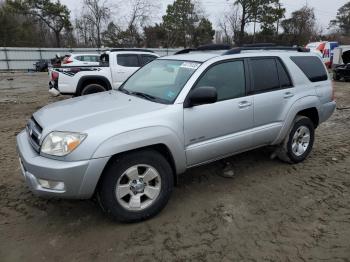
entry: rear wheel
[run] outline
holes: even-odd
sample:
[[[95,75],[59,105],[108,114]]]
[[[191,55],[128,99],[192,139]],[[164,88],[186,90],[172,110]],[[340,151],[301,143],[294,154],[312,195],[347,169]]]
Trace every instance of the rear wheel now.
[[[314,126],[312,122],[308,117],[302,116],[297,116],[294,122],[293,126],[285,140],[277,152],[277,156],[282,160],[291,163],[298,163],[304,161],[311,151],[313,146],[314,140]]]
[[[82,89],[81,94],[82,95],[86,95],[95,93],[102,92],[106,91],[106,88],[103,86],[99,84],[94,83],[92,84],[87,85]]]
[[[334,72],[333,77],[334,80],[339,81],[341,79],[340,75]]]
[[[98,189],[98,196],[102,209],[108,213],[113,218],[122,222],[134,222],[144,220],[153,216],[160,212],[169,200],[174,184],[172,169],[166,159],[158,152],[151,150],[145,150],[124,155],[118,158],[109,166],[104,175]]]

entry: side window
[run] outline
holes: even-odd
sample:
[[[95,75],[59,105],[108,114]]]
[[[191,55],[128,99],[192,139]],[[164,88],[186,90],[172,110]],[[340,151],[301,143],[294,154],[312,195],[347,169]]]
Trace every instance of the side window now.
[[[218,64],[212,67],[204,74],[195,87],[206,86],[212,86],[217,89],[218,97],[218,101],[236,98],[240,97],[245,96],[245,82],[244,61],[232,61]]]
[[[83,56],[83,61],[88,62],[97,62],[98,61],[97,58],[99,57],[93,56]]]
[[[291,57],[291,60],[301,69],[311,82],[315,82],[324,81],[328,79],[328,76],[324,66],[322,62],[318,57],[312,56],[293,56],[295,57]]]
[[[79,56],[75,57],[76,60],[83,61],[83,57],[82,56]]]
[[[91,63],[92,62],[99,62],[99,56],[90,56]]]
[[[133,54],[118,54],[117,57],[117,61],[118,65],[126,67],[140,67],[138,56],[139,55]]]
[[[261,58],[257,59],[254,59],[250,60],[253,82],[253,92],[256,93],[260,93],[274,90],[280,88],[280,85],[278,77],[278,73],[275,59],[273,58]]]
[[[145,65],[154,60],[158,57],[150,55],[141,55],[142,63],[142,65]]]
[[[286,70],[282,63],[279,59],[276,59],[278,72],[280,84],[281,88],[285,88],[292,87],[292,84],[289,75]]]

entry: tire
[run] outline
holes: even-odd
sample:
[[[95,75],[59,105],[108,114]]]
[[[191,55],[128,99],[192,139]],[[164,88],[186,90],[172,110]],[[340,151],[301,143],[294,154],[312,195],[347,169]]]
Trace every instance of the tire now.
[[[308,117],[302,116],[297,116],[294,121],[293,125],[289,133],[282,144],[280,146],[279,150],[277,150],[277,156],[283,161],[290,163],[298,163],[304,161],[310,153],[312,149],[314,141],[314,126],[312,121]]]
[[[342,78],[336,73],[333,74],[333,79],[336,81],[338,81]]]
[[[115,220],[122,222],[135,222],[144,220],[152,217],[160,212],[164,208],[168,201],[174,186],[174,180],[172,168],[166,159],[159,153],[153,150],[145,150],[134,152],[123,155],[113,160],[106,170],[98,186],[97,196],[102,209]]]
[[[81,96],[95,93],[102,92],[106,91],[106,88],[103,86],[99,84],[94,83],[92,84],[87,85],[81,90],[80,94]]]

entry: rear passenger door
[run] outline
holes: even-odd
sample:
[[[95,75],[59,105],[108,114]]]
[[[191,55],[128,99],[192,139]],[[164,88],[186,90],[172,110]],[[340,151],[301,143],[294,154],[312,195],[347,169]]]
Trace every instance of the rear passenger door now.
[[[258,57],[249,59],[249,64],[251,80],[251,89],[249,93],[253,95],[254,107],[254,121],[253,146],[259,146],[272,143],[276,139],[281,129],[288,111],[293,102],[294,90],[289,74],[281,59],[274,57]]]
[[[114,88],[118,88],[121,84],[141,66],[141,63],[138,54],[126,53],[122,53],[124,54],[117,54],[116,57],[116,65],[112,68],[112,72],[113,84]]]

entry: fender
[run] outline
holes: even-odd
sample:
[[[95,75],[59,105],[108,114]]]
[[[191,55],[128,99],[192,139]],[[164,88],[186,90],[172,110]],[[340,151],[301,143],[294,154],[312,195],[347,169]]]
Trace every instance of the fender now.
[[[183,173],[186,169],[186,157],[184,148],[184,144],[175,132],[169,128],[164,126],[152,126],[150,127],[142,128],[130,131],[116,135],[104,141],[96,150],[93,154],[92,158],[97,158],[110,157],[117,154],[141,148],[158,144],[162,144],[166,146],[170,152],[173,158],[177,175]]]
[[[83,82],[87,80],[96,80],[104,82],[107,87],[107,90],[111,90],[112,88],[110,81],[104,76],[98,75],[90,75],[88,76],[84,76],[79,79],[76,90],[76,93],[80,94],[84,86],[83,87]]]
[[[320,109],[320,102],[317,96],[311,95],[310,96],[306,96],[296,100],[289,110],[287,114],[286,118],[279,134],[275,141],[271,144],[275,145],[281,143],[284,139],[288,133],[295,118],[298,113],[299,112],[306,109],[314,107],[317,109],[319,115]]]

